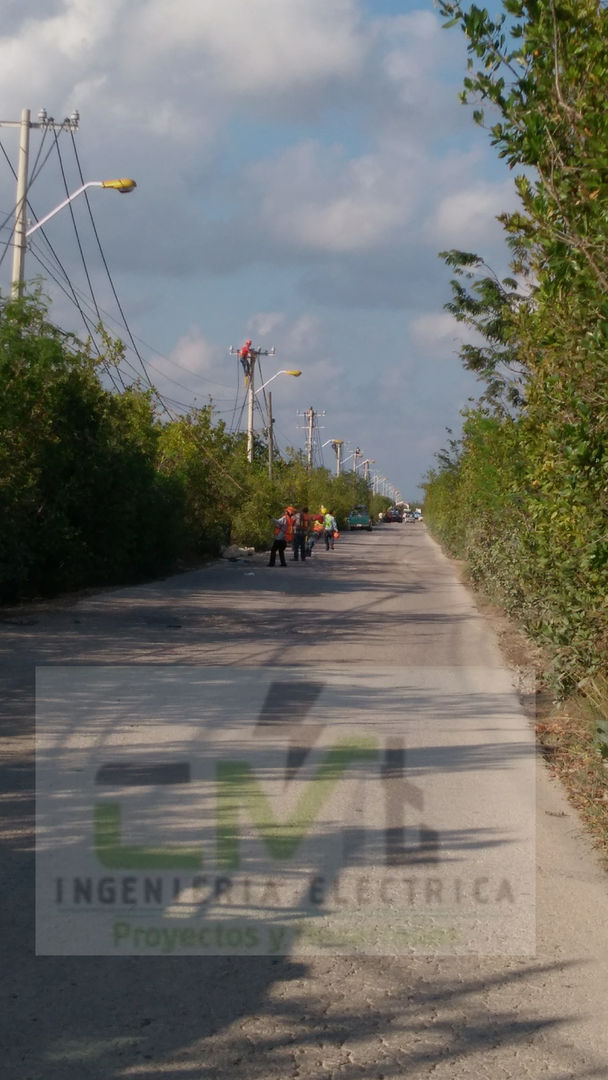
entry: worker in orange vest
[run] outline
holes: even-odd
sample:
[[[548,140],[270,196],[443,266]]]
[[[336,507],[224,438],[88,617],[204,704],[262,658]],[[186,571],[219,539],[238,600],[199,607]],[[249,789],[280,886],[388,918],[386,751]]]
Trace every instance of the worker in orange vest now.
[[[272,518],[275,525],[275,534],[273,543],[270,552],[268,566],[274,566],[276,562],[276,556],[278,552],[281,567],[286,566],[285,551],[287,544],[293,542],[293,517],[295,510],[293,506],[287,506],[281,518]]]
[[[312,557],[313,550],[316,540],[324,533],[323,515],[319,513],[311,517],[311,527],[309,531],[307,543],[307,557]]]

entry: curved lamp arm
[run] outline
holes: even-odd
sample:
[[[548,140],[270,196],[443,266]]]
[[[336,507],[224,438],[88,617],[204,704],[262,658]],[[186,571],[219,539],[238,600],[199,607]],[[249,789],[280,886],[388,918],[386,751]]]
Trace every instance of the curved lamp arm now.
[[[114,189],[122,193],[129,193],[137,186],[135,180],[128,178],[121,178],[121,179],[98,181],[90,181],[84,184],[48,213],[34,225],[25,232],[26,239],[47,222],[74,199],[90,187],[98,187]]]

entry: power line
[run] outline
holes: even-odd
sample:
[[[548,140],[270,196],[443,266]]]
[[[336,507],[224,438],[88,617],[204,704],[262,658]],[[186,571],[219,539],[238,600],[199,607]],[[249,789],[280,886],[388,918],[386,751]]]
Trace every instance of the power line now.
[[[84,194],[94,235],[96,239],[99,251],[113,295],[134,351],[140,363],[143,372],[146,379],[162,406],[166,409],[162,399],[151,382],[143,360],[140,354],[129,326],[121,303],[118,296],[101,243],[92,212],[88,194],[85,190]],[[72,144],[79,174],[82,183],[84,184],[84,178],[81,167],[73,132],[71,130]]]
[[[90,338],[93,347],[103,364],[105,370],[115,390],[119,389],[115,381],[110,366],[102,355],[94,336],[94,328],[90,325],[89,320],[78,300],[77,295],[65,269],[47,237],[44,237],[67,283],[67,287],[62,283],[42,256],[35,248],[30,248],[31,253],[67,298],[75,304]],[[123,390],[125,385],[120,372],[116,368],[116,373]]]
[[[91,297],[94,306],[98,321],[102,321],[99,311],[85,257],[76,222],[73,205],[70,201],[68,206],[84,271]],[[57,135],[55,131],[55,143],[66,196],[70,194]]]
[[[186,367],[148,343],[138,335],[134,335],[138,343],[167,363],[205,383],[221,389],[230,390],[231,387],[202,375],[198,372]],[[100,306],[101,313],[105,319],[118,327],[123,327],[121,323],[110,313]],[[176,385],[181,385],[160,369],[155,367],[149,359],[146,362],[148,366]],[[85,295],[77,286],[71,285],[72,289],[81,300],[84,306],[89,305]],[[130,348],[129,344],[125,342],[125,348]],[[181,386],[191,392],[190,388]],[[77,305],[79,310],[81,305]]]
[[[124,380],[118,364],[110,365],[101,352],[95,337],[102,320],[83,244],[72,207],[70,202],[70,214],[82,265],[88,288],[88,298],[75,286],[43,229],[41,234],[64,281],[57,276],[35,243],[33,253],[38,262],[64,295],[74,303],[93,347],[98,355],[113,386],[118,391],[115,375],[125,390]],[[80,179],[84,186],[84,179],[74,135],[78,120],[77,114],[59,125],[41,112],[40,123],[28,123],[28,128],[38,127],[43,129],[43,135],[29,180],[25,185],[24,199],[34,220],[38,220],[29,200],[29,192],[55,148],[66,195],[69,196],[69,188],[58,136],[61,130],[70,130],[74,155]],[[148,366],[169,382],[192,394],[191,389],[170,376],[150,362],[146,365],[129,325],[115,286],[96,226],[88,196],[85,191],[85,198],[92,229],[111,290],[122,320],[120,324],[127,332],[131,351],[135,353],[141,371],[135,368],[124,354],[119,363],[124,363],[138,379],[142,373],[148,386],[168,416],[173,418],[164,398],[154,385],[148,372]],[[224,384],[216,383],[146,345],[170,364],[212,385],[228,389]],[[15,234],[14,224],[0,260],[0,264],[5,257]],[[54,141],[43,156],[46,137],[51,129],[54,134]],[[93,306],[98,326],[93,328],[91,316],[84,310]],[[189,409],[195,407],[196,398],[193,394],[194,400],[191,406],[168,397],[182,408]],[[1,142],[0,147],[15,178],[17,175]],[[12,216],[17,214],[15,209],[5,219],[0,228],[5,228]],[[10,122],[10,126],[20,126],[17,122]]]
[[[38,125],[42,128],[43,134],[31,172],[30,178],[26,185],[27,207],[36,221],[37,219],[29,198],[29,191],[46,164],[55,146],[57,146],[59,156],[57,127],[52,120],[46,123],[46,114],[41,115],[42,123]],[[66,271],[53,248],[43,228],[42,234],[50,250],[72,291],[72,299],[78,308],[86,328],[90,331],[84,313],[80,307]],[[0,265],[8,251],[15,233],[16,211],[16,206],[12,212],[15,219],[8,242],[0,259]],[[55,141],[49,148],[43,160],[41,160],[45,142],[50,129],[54,133]],[[1,148],[14,179],[17,179],[17,174],[3,145],[0,143]],[[73,131],[73,124],[78,121],[75,113],[71,120],[65,122],[59,127],[59,131],[67,127]],[[104,367],[115,389],[119,390],[109,367],[104,360]],[[52,272],[51,275],[58,285],[65,291]],[[117,373],[120,382],[124,389],[124,384],[119,372]],[[99,354],[95,341],[91,334],[93,344]],[[4,227],[6,221],[1,224]]]

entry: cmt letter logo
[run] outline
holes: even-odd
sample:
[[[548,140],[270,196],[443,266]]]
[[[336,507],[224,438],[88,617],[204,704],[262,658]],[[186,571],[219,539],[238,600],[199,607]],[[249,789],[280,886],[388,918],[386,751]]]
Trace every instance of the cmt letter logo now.
[[[406,751],[401,740],[388,739],[384,753],[381,768],[386,808],[385,857],[387,866],[402,866],[408,864],[438,863],[439,857],[439,832],[420,824],[418,832],[418,844],[407,846],[404,807],[408,804],[420,813],[423,809],[423,795],[421,789],[406,778]]]
[[[236,869],[240,864],[239,820],[244,813],[256,828],[271,860],[282,861],[292,858],[314,825],[337,784],[356,763],[374,761],[379,753],[374,739],[354,739],[339,742],[327,750],[315,773],[307,783],[292,813],[287,819],[279,820],[273,813],[270,800],[250,763],[236,760],[219,760],[215,767],[216,793],[216,861],[221,869]],[[162,848],[123,844],[121,837],[122,816],[119,802],[103,802],[96,805],[94,813],[94,838],[96,855],[105,868],[127,870],[199,870],[203,864],[202,853],[197,850],[172,847]],[[108,777],[124,786],[189,782],[189,768],[181,764],[176,766],[162,765],[147,767],[120,766],[106,765],[97,775],[97,783],[108,783]]]
[[[285,820],[276,818],[270,798],[252,764],[245,760],[218,760],[215,765],[215,787],[216,865],[224,871],[240,867],[240,828],[244,817],[255,827],[269,858],[278,863],[292,858],[321,815],[337,784],[359,765],[380,759],[378,741],[372,737],[358,737],[342,740],[325,749],[315,772],[306,782],[293,810]],[[286,744],[284,786],[291,784],[304,766],[326,724],[308,717],[324,686],[317,682],[271,683],[254,729],[256,739],[267,739]],[[420,824],[417,844],[406,843],[405,807],[409,805],[420,814],[423,808],[422,791],[406,778],[406,752],[400,740],[389,740],[373,775],[381,780],[385,809],[385,858],[388,866],[438,861],[439,838],[436,832]],[[118,801],[102,801],[94,808],[94,842],[96,854],[103,867],[114,870],[197,871],[204,865],[201,848],[125,844],[122,840],[122,808]],[[189,784],[192,778],[188,762],[152,764],[107,763],[96,773],[96,785],[123,787]]]
[[[221,869],[236,869],[239,865],[239,842],[238,821],[241,810],[246,806],[251,820],[255,825],[271,858],[278,861],[291,859],[319,816],[322,807],[328,800],[335,786],[354,763],[374,760],[378,753],[374,739],[344,740],[330,748],[300,797],[293,813],[287,820],[279,821],[274,816],[268,799],[249,764],[244,762],[219,762],[216,771],[218,791],[217,818],[217,859]]]
[[[198,870],[203,866],[202,853],[197,849],[187,849],[175,846],[164,848],[139,845],[124,845],[121,838],[122,826],[122,812],[119,802],[101,802],[94,807],[94,843],[96,855],[103,866],[115,870]],[[105,764],[96,772],[95,783],[102,786],[127,787],[187,784],[191,781],[190,765],[184,762],[153,764],[134,764],[122,762]]]

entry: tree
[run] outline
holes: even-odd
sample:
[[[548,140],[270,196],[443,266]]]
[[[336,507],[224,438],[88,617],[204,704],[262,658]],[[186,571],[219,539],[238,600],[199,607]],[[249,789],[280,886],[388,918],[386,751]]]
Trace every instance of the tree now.
[[[40,296],[6,303],[0,323],[0,522],[2,541],[0,557],[0,597],[5,600],[40,592],[47,593],[89,584],[123,580],[165,570],[176,556],[176,524],[181,512],[181,492],[156,470],[156,448],[160,428],[149,393],[136,386],[117,396],[104,389],[98,374],[103,361],[92,357],[87,346],[53,326]]]
[[[608,547],[605,523],[608,506],[607,384],[608,348],[607,138],[608,134],[608,14],[605,0],[503,0],[503,13],[495,17],[479,6],[439,0],[439,11],[466,33],[469,56],[462,101],[475,101],[475,121],[489,128],[491,142],[516,175],[521,210],[501,217],[511,249],[513,280],[499,283],[486,276],[466,290],[461,278],[482,266],[477,256],[448,253],[460,279],[454,283],[453,314],[485,334],[485,345],[463,353],[463,361],[487,381],[486,401],[495,407],[508,383],[494,381],[504,362],[515,359],[524,382],[520,415],[513,421],[520,469],[516,474],[522,512],[512,517],[519,537],[512,573],[520,611],[528,625],[555,645],[557,678],[566,686],[586,672],[607,664],[608,619],[603,599],[608,588]],[[465,473],[484,489],[479,458],[468,445],[458,467],[459,492],[466,492]],[[487,452],[494,454],[512,420],[505,415]],[[504,537],[486,531],[496,557],[506,550]],[[531,284],[524,294],[513,295],[512,282],[523,277]],[[513,480],[509,460],[504,462],[504,494]]]
[[[515,279],[510,277],[500,280],[479,255],[452,250],[440,253],[440,257],[455,271],[456,276],[451,283],[453,296],[452,301],[444,305],[457,321],[466,325],[478,335],[479,343],[465,343],[459,352],[464,366],[487,385],[479,398],[499,413],[509,409],[520,409],[524,403],[525,385],[528,373],[520,359],[514,323],[520,305],[528,300],[528,295],[521,292]],[[473,283],[467,287],[464,281]]]

